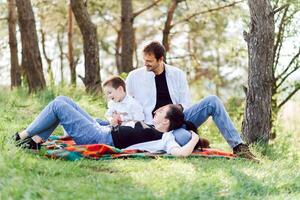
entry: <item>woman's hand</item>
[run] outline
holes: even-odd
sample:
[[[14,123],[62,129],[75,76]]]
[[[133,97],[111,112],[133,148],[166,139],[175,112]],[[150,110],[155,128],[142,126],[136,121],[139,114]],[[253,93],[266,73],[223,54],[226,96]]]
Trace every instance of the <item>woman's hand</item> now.
[[[191,139],[188,143],[181,147],[176,147],[171,150],[171,155],[180,156],[189,156],[193,151],[195,147],[199,140],[199,135],[192,131],[190,131],[192,135],[191,134],[192,138]]]

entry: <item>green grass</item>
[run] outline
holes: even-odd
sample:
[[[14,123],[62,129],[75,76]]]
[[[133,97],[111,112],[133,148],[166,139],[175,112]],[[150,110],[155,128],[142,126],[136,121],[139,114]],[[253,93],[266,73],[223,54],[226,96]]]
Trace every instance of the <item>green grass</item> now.
[[[57,95],[66,95],[71,97],[95,117],[102,117],[105,111],[105,103],[99,98],[86,95],[82,89],[62,88],[57,88],[34,95],[29,95],[22,89],[11,91],[4,89],[0,90],[0,199],[95,199],[273,199],[300,199],[300,156],[298,152],[300,148],[298,140],[300,136],[299,132],[288,133],[281,129],[278,138],[268,146],[260,145],[253,146],[252,149],[263,162],[258,164],[243,160],[209,159],[202,158],[150,159],[132,159],[99,161],[83,160],[74,162],[48,159],[40,155],[16,148],[8,139],[13,133],[26,127],[34,118],[43,107]],[[212,141],[212,146],[225,150],[229,150],[228,146],[218,133],[213,123],[209,122],[200,128],[201,133]]]

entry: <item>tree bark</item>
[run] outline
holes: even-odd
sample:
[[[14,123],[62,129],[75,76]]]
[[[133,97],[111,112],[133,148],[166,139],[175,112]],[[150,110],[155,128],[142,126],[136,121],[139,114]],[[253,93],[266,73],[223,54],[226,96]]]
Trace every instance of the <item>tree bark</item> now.
[[[32,8],[30,0],[16,0],[16,3],[18,12],[19,26],[21,35],[22,47],[22,66],[25,71],[28,83],[30,93],[35,92],[38,90],[45,88],[46,84],[44,76],[43,71],[40,53],[38,45],[37,33],[36,30],[34,14]]]
[[[244,139],[247,143],[251,143],[259,141],[266,143],[268,143],[271,129],[271,107],[272,85],[273,78],[272,75],[273,55],[274,43],[274,16],[272,12],[272,8],[269,0],[263,0],[259,1],[253,0],[248,0],[248,4],[250,9],[250,16],[251,20],[250,27],[250,33],[245,33],[245,40],[247,40],[249,61],[248,86],[246,105],[242,130]]]
[[[41,36],[42,50],[44,57],[48,65],[47,72],[49,76],[49,81],[51,86],[54,86],[54,76],[52,68],[52,59],[50,59],[47,55],[46,50],[46,46],[45,41],[46,43],[46,37],[45,33],[41,28],[40,30]]]
[[[99,49],[97,37],[97,31],[96,27],[92,22],[89,15],[84,3],[82,0],[71,0],[71,5],[74,16],[82,34],[84,46],[85,66],[85,77],[80,77],[85,85],[87,92],[93,93],[97,93],[102,92],[101,83],[100,73],[99,56]]]
[[[7,1],[8,5],[8,22],[9,40],[10,52],[11,58],[10,56],[11,64],[11,71],[10,69],[11,75],[11,88],[22,85],[21,84],[21,69],[19,65],[18,54],[17,44],[16,29],[16,25],[17,17],[15,0],[9,0]]]
[[[76,86],[76,68],[74,62],[73,39],[73,16],[72,11],[71,4],[69,4],[68,9],[68,55],[69,65],[71,76],[71,84],[75,86]]]
[[[115,42],[115,60],[118,72],[120,75],[123,71],[123,69],[121,63],[121,59],[122,57],[120,52],[121,50],[121,30],[117,30],[116,33],[117,31],[117,38]]]
[[[126,73],[130,72],[133,68],[133,61],[134,43],[134,39],[133,20],[134,20],[132,6],[132,0],[122,0],[121,3],[121,36],[122,40],[121,61],[122,72],[126,72]]]
[[[57,41],[60,53],[60,72],[61,84],[63,87],[64,83],[64,77],[63,62],[64,53],[63,50],[63,42],[61,38],[60,37],[60,33],[58,33],[57,36]]]
[[[172,28],[171,25],[173,18],[174,13],[177,7],[178,3],[180,3],[180,0],[172,0],[172,4],[171,5],[168,9],[167,16],[167,18],[164,25],[163,34],[162,43],[166,50],[167,53],[169,50],[169,36],[171,28]],[[164,58],[165,60],[166,62],[166,58]]]

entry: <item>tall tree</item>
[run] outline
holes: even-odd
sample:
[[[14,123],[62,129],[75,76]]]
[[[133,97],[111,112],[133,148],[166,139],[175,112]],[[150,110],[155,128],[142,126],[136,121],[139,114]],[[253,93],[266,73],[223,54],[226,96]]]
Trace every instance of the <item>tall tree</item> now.
[[[122,43],[121,60],[122,71],[124,72],[128,72],[132,70],[133,68],[133,62],[134,42],[134,36],[133,21],[133,17],[132,0],[122,0],[121,3],[121,38]]]
[[[71,7],[77,23],[79,27],[82,34],[84,46],[85,68],[85,77],[79,76],[82,80],[85,85],[87,92],[93,92],[97,93],[102,91],[101,86],[100,70],[99,59],[99,51],[96,26],[92,23],[85,4],[82,0],[71,0]]]
[[[169,50],[169,37],[170,31],[172,27],[171,25],[173,18],[173,16],[178,4],[184,0],[172,0],[172,2],[169,8],[168,7],[167,18],[164,25],[163,34],[162,43],[166,49],[166,52],[170,51]],[[166,61],[166,58],[163,59]]]
[[[11,88],[15,87],[16,86],[20,86],[21,84],[21,69],[19,65],[18,54],[17,42],[16,31],[16,26],[17,16],[16,9],[15,0],[7,0],[8,6],[8,20],[9,40],[10,52],[11,58],[10,56],[11,64],[11,71],[10,69],[11,75]]]
[[[64,83],[64,74],[63,65],[64,67],[63,62],[64,58],[63,43],[63,39],[62,37],[64,36],[60,36],[63,34],[57,33],[57,42],[59,49],[60,67],[60,77],[61,81],[60,83],[63,87]]]
[[[133,11],[132,4],[132,0],[122,0],[121,3],[121,31],[116,33],[118,33],[118,39],[116,44],[121,44],[121,68],[118,72],[128,72],[132,70],[133,68],[133,54],[136,48],[135,39],[135,35],[133,26],[134,20],[137,16],[148,10],[157,4],[160,0],[156,0],[144,8],[138,11],[134,12]],[[119,42],[119,37],[121,37],[121,42]],[[117,63],[118,61],[118,57],[116,57]],[[118,50],[118,47],[115,48]]]
[[[44,89],[46,85],[45,79],[44,77],[41,59],[40,53],[38,45],[38,41],[35,23],[35,19],[30,0],[16,0],[18,15],[19,24],[21,36],[22,46],[22,67],[25,71],[28,83],[29,89],[29,93],[34,92],[40,89]]]
[[[48,66],[47,71],[49,77],[49,81],[51,86],[54,86],[54,76],[52,68],[52,63],[53,59],[50,59],[48,55],[47,56],[46,47],[46,34],[44,30],[42,29],[40,29],[41,39],[42,48],[42,52],[46,61]]]
[[[69,4],[68,9],[68,57],[67,55],[69,62],[69,66],[71,74],[71,83],[72,85],[76,85],[76,66],[74,62],[74,58],[73,43],[73,15],[72,11],[71,4]]]
[[[248,0],[248,4],[250,9],[250,32],[248,33],[244,32],[244,36],[248,46],[249,65],[248,76],[248,86],[246,104],[242,129],[243,137],[247,143],[252,143],[258,141],[268,143],[271,129],[271,107],[272,85],[273,78],[272,75],[274,40],[274,34],[275,28],[273,11],[269,0],[263,0],[259,1],[253,0]]]

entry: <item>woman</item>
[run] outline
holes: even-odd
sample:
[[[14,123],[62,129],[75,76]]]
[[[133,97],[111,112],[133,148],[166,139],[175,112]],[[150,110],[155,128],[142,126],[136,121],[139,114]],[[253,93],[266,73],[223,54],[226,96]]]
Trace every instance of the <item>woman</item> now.
[[[192,130],[192,139],[185,145],[181,147],[179,146],[171,132],[171,131],[180,127],[184,124],[184,116],[181,110],[177,106],[170,104],[159,108],[155,113],[153,127],[142,122],[136,122],[134,127],[126,126],[119,126],[115,127],[99,125],[94,119],[69,98],[64,96],[59,96],[45,107],[42,111],[28,127],[27,129],[19,133],[14,136],[18,146],[33,149],[40,149],[40,144],[48,139],[48,138],[60,123],[78,145],[83,144],[92,144],[101,143],[117,147],[121,149],[125,148],[129,149],[132,148],[150,151],[150,152],[163,151],[176,156],[189,156],[197,144],[199,145],[199,136]]]

